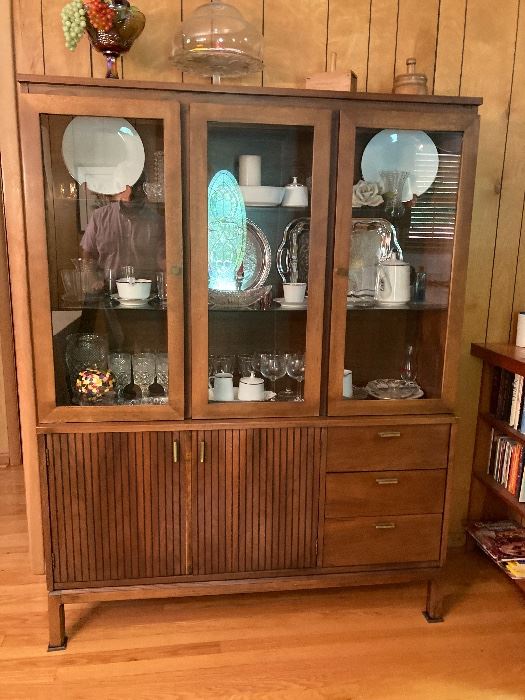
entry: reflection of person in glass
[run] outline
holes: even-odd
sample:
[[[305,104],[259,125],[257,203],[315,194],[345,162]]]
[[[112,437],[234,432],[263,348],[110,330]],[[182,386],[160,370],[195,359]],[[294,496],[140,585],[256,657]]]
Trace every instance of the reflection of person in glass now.
[[[131,266],[133,276],[154,280],[156,271],[165,269],[165,246],[164,219],[147,201],[143,191],[143,176],[132,187],[128,186],[123,192],[113,197],[113,201],[95,210],[86,228],[80,243],[84,259],[91,259],[104,271],[112,270],[114,277],[121,277],[123,267]]]

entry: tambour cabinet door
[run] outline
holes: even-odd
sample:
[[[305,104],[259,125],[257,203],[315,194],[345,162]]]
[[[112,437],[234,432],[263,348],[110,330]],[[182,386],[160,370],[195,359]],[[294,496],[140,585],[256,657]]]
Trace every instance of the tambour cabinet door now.
[[[185,573],[186,528],[184,471],[179,460],[178,434],[170,432],[112,433],[53,434],[46,436],[48,485],[54,587],[58,588],[70,585],[98,585],[108,582],[133,582],[144,579],[163,579]]]
[[[326,431],[318,428],[199,431],[192,432],[192,551],[193,573],[198,575],[306,569],[316,566],[320,476]]]

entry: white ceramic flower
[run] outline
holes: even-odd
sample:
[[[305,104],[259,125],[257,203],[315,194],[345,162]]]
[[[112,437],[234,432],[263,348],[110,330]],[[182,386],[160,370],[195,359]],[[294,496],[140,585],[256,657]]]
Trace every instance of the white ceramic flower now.
[[[383,198],[380,193],[380,188],[378,183],[361,180],[353,186],[352,207],[371,206],[378,206],[383,203]]]

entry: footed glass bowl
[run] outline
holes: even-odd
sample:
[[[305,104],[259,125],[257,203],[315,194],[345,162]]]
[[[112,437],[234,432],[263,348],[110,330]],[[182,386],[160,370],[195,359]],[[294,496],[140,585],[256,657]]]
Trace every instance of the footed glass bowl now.
[[[220,308],[231,309],[248,308],[260,301],[271,291],[272,285],[266,285],[241,291],[208,289],[208,300],[209,308]]]

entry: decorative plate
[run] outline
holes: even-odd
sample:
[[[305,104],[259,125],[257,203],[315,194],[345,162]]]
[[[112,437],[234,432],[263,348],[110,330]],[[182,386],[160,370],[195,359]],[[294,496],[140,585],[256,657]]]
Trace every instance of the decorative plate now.
[[[414,195],[420,195],[427,191],[434,181],[438,170],[439,158],[436,146],[428,134],[422,131],[386,129],[376,134],[365,147],[362,158],[361,165],[363,180],[370,182],[380,182],[380,170],[405,170],[409,173],[402,197],[403,201],[410,201]]]
[[[246,290],[262,286],[268,277],[271,267],[271,249],[267,238],[263,231],[252,221],[246,220],[246,247],[243,262],[243,271],[244,275],[241,287],[241,290]]]
[[[62,153],[65,164],[71,176],[80,184],[85,183],[90,191],[108,195],[113,195],[124,191],[126,187],[136,183],[144,169],[145,155],[143,143],[135,128],[126,120],[121,118],[80,116],[72,119],[65,130],[62,141]]]
[[[238,275],[245,256],[247,231],[246,211],[243,198],[235,177],[227,170],[220,170],[214,175],[209,184],[208,190],[208,288],[219,290],[235,290],[238,279]]]
[[[310,218],[306,217],[301,217],[291,221],[284,230],[282,240],[277,250],[276,261],[277,268],[283,282],[303,282],[308,283]]]

